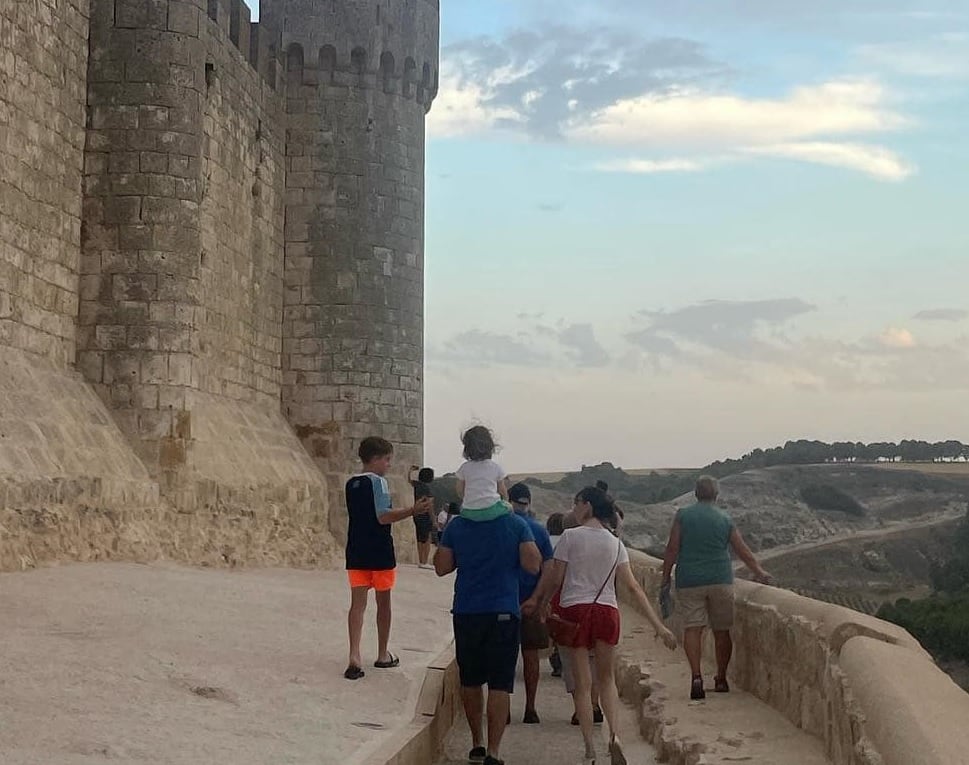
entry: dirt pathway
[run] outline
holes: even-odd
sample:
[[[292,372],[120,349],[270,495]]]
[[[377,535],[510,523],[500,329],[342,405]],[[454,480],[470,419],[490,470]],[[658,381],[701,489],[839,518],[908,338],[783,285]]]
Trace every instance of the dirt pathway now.
[[[790,545],[780,546],[761,551],[756,554],[759,561],[763,562],[789,554],[826,547],[848,541],[881,538],[903,533],[915,529],[929,527],[958,520],[965,516],[965,510],[960,509],[938,514],[930,517],[910,522],[904,521],[894,522],[883,527],[843,533],[831,536],[824,539]],[[736,568],[742,567],[742,563],[737,562]]]
[[[537,725],[521,724],[524,702],[524,690],[520,670],[512,703],[512,725],[507,729],[503,740],[501,756],[507,765],[577,765],[582,762],[583,746],[579,728],[570,724],[573,709],[570,696],[566,692],[561,679],[551,677],[548,662],[543,660],[537,705],[542,722]],[[652,747],[639,737],[637,721],[633,710],[623,704],[620,728],[628,760],[631,765],[654,765],[657,761]],[[457,719],[446,743],[444,756],[437,765],[466,765],[470,744],[470,736],[463,713]],[[600,730],[601,740],[597,750],[600,754],[599,765],[608,764],[605,726],[597,726]]]

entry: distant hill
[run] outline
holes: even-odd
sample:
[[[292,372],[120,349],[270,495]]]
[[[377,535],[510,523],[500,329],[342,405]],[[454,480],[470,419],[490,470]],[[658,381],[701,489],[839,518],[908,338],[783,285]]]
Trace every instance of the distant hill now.
[[[528,483],[556,491],[573,493],[600,480],[605,481],[615,499],[645,504],[669,501],[691,490],[695,480],[702,473],[722,478],[743,473],[750,470],[789,465],[812,465],[829,463],[874,464],[884,461],[895,466],[917,463],[933,463],[944,460],[951,465],[953,461],[969,466],[969,447],[959,441],[931,442],[911,440],[865,444],[861,442],[836,442],[831,444],[819,441],[796,440],[768,449],[756,449],[739,458],[717,461],[699,469],[632,470],[626,471],[607,461],[594,466],[583,465],[579,471],[557,474],[553,480],[532,477],[525,479]]]

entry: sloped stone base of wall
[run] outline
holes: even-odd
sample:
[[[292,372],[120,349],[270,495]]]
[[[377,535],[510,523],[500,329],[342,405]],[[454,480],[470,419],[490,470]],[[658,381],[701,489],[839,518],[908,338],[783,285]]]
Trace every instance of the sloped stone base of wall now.
[[[160,483],[152,478],[99,398],[76,373],[15,349],[0,347],[0,570],[16,570],[65,561],[127,560],[144,562],[161,559],[211,566],[276,565],[317,567],[333,565],[340,552],[328,531],[325,483],[282,416],[270,408],[225,401],[211,395],[194,402],[194,433],[185,433],[187,464]]]

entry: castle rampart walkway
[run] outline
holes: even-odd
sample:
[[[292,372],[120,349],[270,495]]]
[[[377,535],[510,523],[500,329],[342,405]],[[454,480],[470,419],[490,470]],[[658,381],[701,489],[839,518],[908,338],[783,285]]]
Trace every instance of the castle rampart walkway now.
[[[624,744],[628,761],[637,765],[652,765],[659,762],[689,765],[738,762],[747,765],[827,765],[822,743],[789,723],[781,714],[745,692],[735,689],[729,694],[708,693],[706,701],[692,702],[688,698],[690,674],[681,650],[672,653],[655,642],[644,618],[626,608],[618,675],[624,698],[623,712]],[[572,704],[561,680],[551,677],[548,663],[543,661],[538,703],[541,725],[522,725],[523,693],[520,676],[512,704],[513,723],[506,732],[501,754],[507,765],[570,765],[581,762],[582,740],[578,728],[571,726]],[[471,740],[463,717],[458,715],[438,765],[465,765]],[[607,765],[606,731],[603,725],[599,764]]]

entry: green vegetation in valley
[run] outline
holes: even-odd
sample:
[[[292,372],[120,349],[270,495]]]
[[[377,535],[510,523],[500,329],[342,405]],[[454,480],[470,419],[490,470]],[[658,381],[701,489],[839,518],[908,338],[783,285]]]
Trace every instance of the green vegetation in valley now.
[[[945,660],[957,659],[969,662],[969,507],[966,516],[951,539],[951,551],[946,560],[933,563],[930,569],[930,577],[934,593],[927,598],[918,600],[900,599],[892,604],[885,604],[877,611],[879,617],[897,624],[909,631],[936,657]]]
[[[837,511],[856,516],[863,516],[866,512],[864,507],[854,497],[839,489],[827,484],[810,484],[800,488],[800,495],[803,500],[811,509],[826,511]]]

